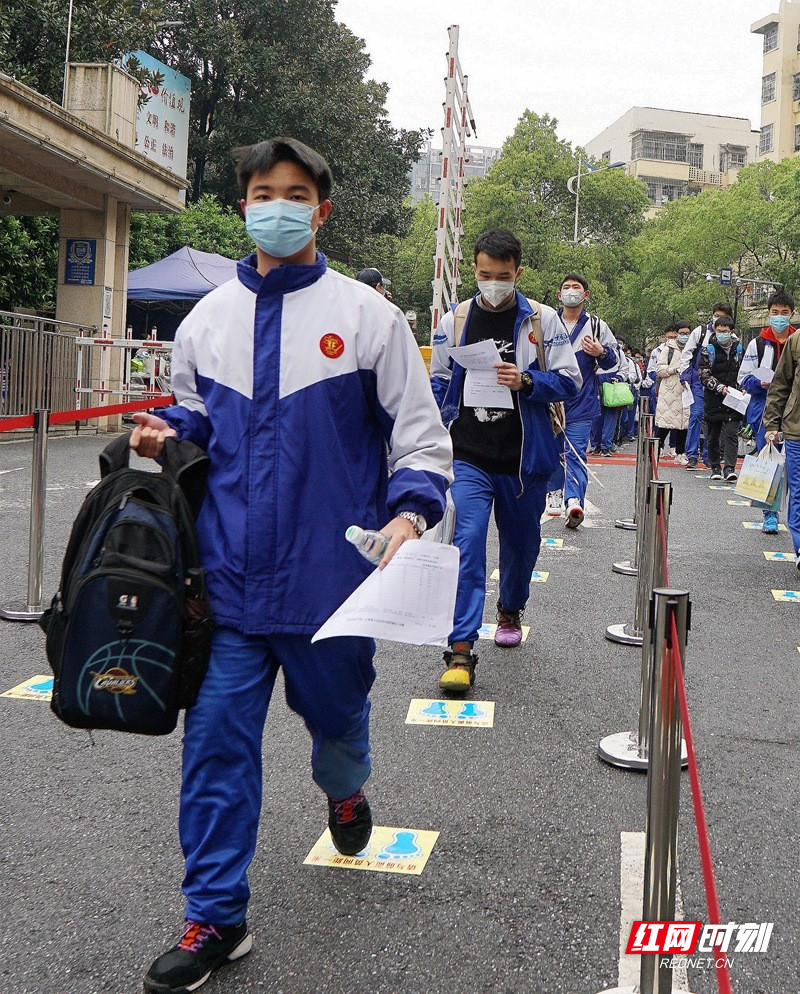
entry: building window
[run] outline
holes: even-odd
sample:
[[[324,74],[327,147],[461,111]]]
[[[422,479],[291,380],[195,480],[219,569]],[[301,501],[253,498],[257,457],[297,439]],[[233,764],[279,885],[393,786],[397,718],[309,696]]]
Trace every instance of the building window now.
[[[646,159],[662,161],[688,162],[688,137],[682,134],[653,131],[640,131],[632,136],[631,159]]]
[[[773,135],[774,125],[772,124],[762,125],[759,144],[759,153],[764,154],[773,150]]]
[[[762,78],[762,90],[761,101],[763,105],[774,100],[776,95],[776,73],[774,72],[763,77]]]
[[[767,53],[776,50],[778,47],[778,23],[773,23],[768,26],[764,33],[763,53]]]
[[[720,165],[720,172],[725,172],[729,170],[743,168],[747,163],[747,148],[742,146],[721,146],[719,155]]]
[[[793,75],[792,86],[792,100],[795,101],[800,100],[800,73],[798,73]]]
[[[800,151],[800,124],[796,124],[794,131],[794,151]]]
[[[667,178],[642,176],[639,178],[646,184],[648,197],[656,206],[662,206],[668,202],[687,194],[687,183]]]
[[[688,160],[690,165],[699,169],[703,170],[703,151],[704,147],[702,144],[690,143],[688,147]]]
[[[601,156],[601,160],[605,162],[610,162],[610,158],[611,154],[610,150],[603,152]]]

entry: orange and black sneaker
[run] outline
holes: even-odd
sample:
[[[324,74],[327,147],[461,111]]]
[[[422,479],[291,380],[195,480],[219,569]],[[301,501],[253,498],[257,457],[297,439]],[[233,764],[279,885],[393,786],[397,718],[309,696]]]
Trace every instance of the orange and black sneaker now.
[[[329,815],[328,825],[334,846],[342,855],[354,856],[366,848],[372,832],[373,822],[370,805],[360,789],[348,798],[339,800],[328,797]]]
[[[468,641],[452,643],[449,650],[444,652],[443,657],[446,668],[439,681],[439,689],[452,695],[462,695],[468,692],[474,682],[474,673],[478,658],[471,650],[472,646]]]
[[[155,960],[144,979],[144,991],[153,994],[187,994],[196,990],[208,980],[213,971],[246,955],[252,949],[252,938],[248,931],[246,921],[234,926],[217,926],[187,920],[181,940],[173,947]]]

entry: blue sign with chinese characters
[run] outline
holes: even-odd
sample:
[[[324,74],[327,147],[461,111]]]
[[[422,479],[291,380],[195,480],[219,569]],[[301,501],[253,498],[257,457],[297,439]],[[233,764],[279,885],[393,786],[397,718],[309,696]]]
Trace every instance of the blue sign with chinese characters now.
[[[95,281],[96,239],[68,239],[66,241],[66,252],[64,284],[71,285],[93,286]]]

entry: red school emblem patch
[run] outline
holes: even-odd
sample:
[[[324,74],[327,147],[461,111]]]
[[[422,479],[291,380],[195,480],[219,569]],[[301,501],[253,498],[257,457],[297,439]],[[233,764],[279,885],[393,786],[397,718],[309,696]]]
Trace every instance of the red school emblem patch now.
[[[331,333],[323,336],[320,340],[319,346],[322,353],[329,358],[338,358],[343,354],[345,346],[341,336]]]
[[[529,341],[530,343],[535,345],[536,343],[536,336],[534,331],[531,331],[528,336]]]

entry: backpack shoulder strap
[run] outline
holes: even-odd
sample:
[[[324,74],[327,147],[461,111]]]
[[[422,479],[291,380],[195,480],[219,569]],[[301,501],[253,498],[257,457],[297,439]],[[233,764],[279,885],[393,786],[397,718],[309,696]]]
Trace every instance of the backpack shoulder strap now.
[[[454,311],[454,343],[456,346],[460,345],[464,327],[468,315],[473,301],[471,299],[459,303]]]
[[[597,315],[590,313],[589,317],[592,337],[599,341],[600,339],[600,321]]]
[[[535,300],[531,298],[527,298],[533,312],[530,317],[540,371],[544,372],[547,368],[545,359],[545,355],[542,324],[541,323],[541,305]]]
[[[756,343],[757,363],[758,367],[762,367],[766,345],[766,341],[760,334],[756,339]]]

